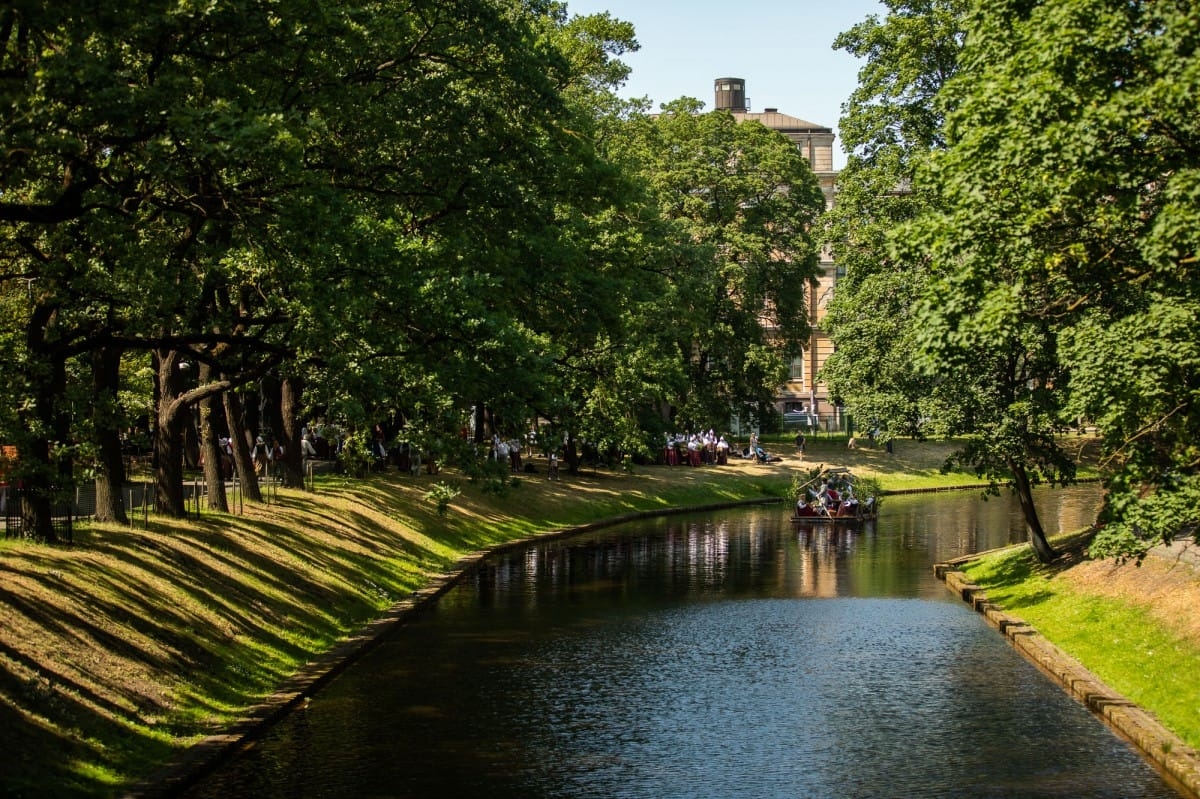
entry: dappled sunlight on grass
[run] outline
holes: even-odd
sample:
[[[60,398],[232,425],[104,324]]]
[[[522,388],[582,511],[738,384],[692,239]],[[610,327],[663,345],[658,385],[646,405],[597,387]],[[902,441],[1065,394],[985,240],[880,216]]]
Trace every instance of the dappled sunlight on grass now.
[[[468,554],[521,538],[637,512],[747,500],[787,498],[793,474],[819,464],[848,466],[882,478],[885,489],[937,471],[949,445],[921,449],[899,442],[892,457],[878,448],[845,449],[844,442],[813,440],[805,460],[779,444],[783,462],[762,464],[738,460],[721,467],[638,467],[631,473],[590,468],[552,482],[543,474],[522,474],[498,495],[449,468],[434,476],[389,472],[361,479],[320,475],[313,493],[282,489],[269,505],[246,504],[242,515],[205,512],[199,520],[150,519],[147,529],[107,525],[81,526],[72,547],[54,547],[17,539],[0,543],[0,746],[7,756],[0,793],[75,796],[113,794],[112,784],[140,778],[203,734],[223,727],[276,688],[283,679]],[[443,516],[425,494],[441,482],[459,488]]]

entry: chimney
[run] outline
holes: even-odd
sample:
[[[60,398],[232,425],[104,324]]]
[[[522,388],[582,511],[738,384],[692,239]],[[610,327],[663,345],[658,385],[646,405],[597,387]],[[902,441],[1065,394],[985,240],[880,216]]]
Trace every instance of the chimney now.
[[[715,109],[739,112],[745,112],[749,108],[746,98],[744,80],[740,78],[727,77],[714,80]]]

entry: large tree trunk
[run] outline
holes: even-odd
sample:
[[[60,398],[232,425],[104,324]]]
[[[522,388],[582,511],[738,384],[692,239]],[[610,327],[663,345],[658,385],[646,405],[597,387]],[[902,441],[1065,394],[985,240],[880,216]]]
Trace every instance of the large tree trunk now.
[[[280,409],[279,404],[281,390],[278,379],[272,375],[266,375],[259,380],[259,399],[257,409],[257,433],[266,437],[268,441],[279,440],[282,434],[282,425],[280,421]]]
[[[22,522],[26,534],[49,541],[57,541],[53,523],[55,501],[67,493],[72,484],[73,461],[68,447],[62,447],[56,452],[52,451],[51,440],[66,442],[71,440],[70,419],[63,407],[66,379],[65,363],[61,357],[44,346],[44,331],[52,312],[43,309],[44,324],[30,323],[29,334],[30,350],[41,357],[35,359],[43,368],[26,372],[26,378],[34,385],[33,419],[25,409],[20,412],[26,430],[48,431],[50,435],[32,434],[20,442],[18,455],[20,459],[18,474],[23,485]]]
[[[103,522],[128,523],[123,493],[126,476],[120,436],[118,393],[121,350],[113,347],[103,347],[92,354],[93,390],[93,426],[98,451],[95,484],[95,520]]]
[[[183,381],[180,368],[180,353],[174,349],[159,350],[154,353],[157,386],[156,431],[154,443],[156,468],[156,508],[159,513],[176,518],[184,518],[186,514],[183,487],[183,435],[191,407],[182,401]]]
[[[302,467],[302,454],[300,442],[301,433],[300,429],[301,425],[298,417],[303,387],[303,379],[295,377],[286,377],[281,381],[280,392],[280,405],[282,430],[281,437],[285,443],[284,464],[284,486],[298,488],[304,488],[304,477]]]
[[[1059,555],[1050,545],[1042,526],[1033,500],[1032,489],[1028,474],[1022,465],[1010,461],[1009,465],[1014,477],[1014,486],[1026,524],[1031,544],[1039,561],[1044,564],[1050,563]]]
[[[564,457],[568,467],[568,471],[572,474],[578,474],[581,463],[581,458],[579,453],[575,436],[572,432],[568,434],[564,451]],[[551,448],[552,452],[556,447]]]
[[[250,441],[252,434],[243,424],[243,405],[235,392],[226,390],[221,395],[231,440],[235,465],[246,498],[253,502],[261,503],[263,499],[250,449]]]
[[[199,401],[200,419],[200,445],[203,456],[203,467],[207,489],[207,507],[212,510],[228,513],[229,509],[225,488],[225,460],[227,456],[219,442],[219,431],[214,428],[214,396],[208,395]],[[201,364],[199,370],[199,380],[201,385],[210,383],[212,368],[207,364]]]

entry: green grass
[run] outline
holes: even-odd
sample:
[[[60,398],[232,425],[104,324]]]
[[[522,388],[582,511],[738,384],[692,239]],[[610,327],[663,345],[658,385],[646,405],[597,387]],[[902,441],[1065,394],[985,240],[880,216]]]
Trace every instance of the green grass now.
[[[489,493],[452,470],[415,479],[393,473],[356,479],[327,474],[317,478],[314,494],[283,490],[271,506],[247,506],[244,515],[205,512],[200,520],[150,519],[149,529],[96,525],[78,529],[73,547],[50,547],[23,540],[0,541],[0,566],[6,587],[29,611],[0,607],[0,661],[0,705],[11,708],[11,723],[0,725],[0,748],[8,758],[0,773],[0,795],[103,796],[116,794],[207,733],[223,729],[301,666],[468,554],[531,535],[639,512],[762,498],[788,498],[793,473],[821,464],[843,466],[880,480],[885,490],[973,484],[974,476],[939,472],[952,444],[897,441],[892,454],[868,443],[849,451],[844,437],[810,437],[805,459],[797,459],[790,436],[767,445],[785,459],[777,465],[739,464],[737,468],[638,467],[633,474],[588,470],[552,484],[542,475],[524,475],[503,494]],[[440,481],[459,487],[443,515],[425,496]]]
[[[1196,664],[1200,661],[1200,644],[1166,630],[1146,609],[1128,601],[1091,595],[1076,590],[1052,570],[1039,565],[1029,547],[1019,547],[983,557],[963,568],[970,581],[984,588],[989,600],[1032,625],[1050,641],[1084,665],[1110,687],[1151,712],[1193,748],[1200,748],[1200,694],[1195,685]]]

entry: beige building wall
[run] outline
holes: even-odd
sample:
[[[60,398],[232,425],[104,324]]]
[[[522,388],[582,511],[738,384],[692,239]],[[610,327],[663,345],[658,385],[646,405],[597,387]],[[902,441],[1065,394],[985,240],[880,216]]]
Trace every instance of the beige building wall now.
[[[776,398],[776,406],[781,412],[802,408],[818,417],[821,430],[840,429],[841,421],[838,410],[830,401],[825,386],[814,379],[833,349],[832,341],[821,329],[827,306],[837,282],[837,268],[829,252],[823,251],[820,258],[821,272],[818,287],[809,298],[810,319],[814,332],[800,364],[793,365],[791,378],[780,388]],[[758,113],[728,108],[738,121],[754,120],[782,133],[794,142],[813,170],[824,193],[827,209],[834,205],[837,172],[833,166],[833,150],[835,135],[831,129],[780,112],[772,107]]]

